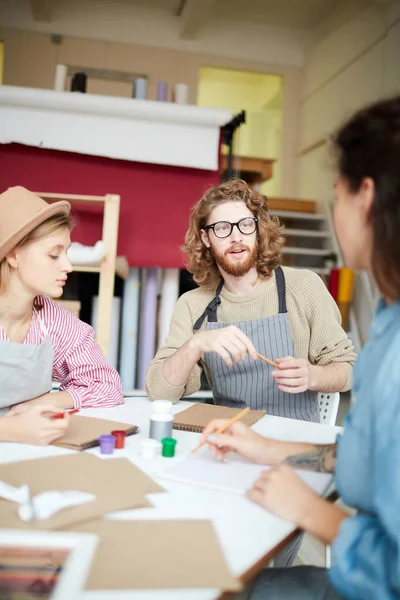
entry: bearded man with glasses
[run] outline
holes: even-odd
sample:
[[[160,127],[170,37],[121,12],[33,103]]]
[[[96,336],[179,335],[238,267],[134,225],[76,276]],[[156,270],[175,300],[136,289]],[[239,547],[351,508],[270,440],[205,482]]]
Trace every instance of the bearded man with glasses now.
[[[312,271],[280,266],[282,261],[283,229],[278,220],[269,216],[267,198],[251,188],[242,180],[232,180],[209,190],[193,208],[183,250],[187,258],[187,267],[199,287],[182,295],[177,302],[166,341],[149,366],[146,376],[146,390],[150,398],[176,401],[199,390],[203,370],[212,388],[215,404],[238,408],[265,409],[267,414],[315,422],[319,422],[317,392],[345,391],[351,388],[353,364],[356,358],[352,344],[342,328],[339,310],[320,277]],[[275,560],[276,567],[291,567],[303,538],[298,535]],[[257,352],[279,364],[279,368],[273,368],[257,357]]]
[[[342,328],[339,310],[320,277],[312,271],[280,266],[282,261],[283,229],[278,220],[269,216],[266,197],[251,188],[242,180],[232,180],[209,190],[193,208],[183,250],[187,258],[187,267],[199,287],[181,296],[177,303],[166,342],[149,366],[146,377],[146,389],[150,398],[178,400],[199,390],[203,370],[212,388],[215,403],[238,408],[248,406],[252,409],[265,409],[268,414],[310,421],[319,422],[317,393],[350,390],[355,356],[353,345]],[[257,352],[279,364],[275,369],[257,358]]]

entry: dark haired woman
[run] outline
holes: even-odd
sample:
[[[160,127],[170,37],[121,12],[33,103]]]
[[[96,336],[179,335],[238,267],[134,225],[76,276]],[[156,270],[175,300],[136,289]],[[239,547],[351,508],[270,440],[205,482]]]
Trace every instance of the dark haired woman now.
[[[373,105],[357,113],[337,134],[334,141],[338,157],[338,173],[334,219],[338,238],[348,265],[353,269],[372,270],[382,295],[372,327],[370,341],[363,349],[355,368],[353,389],[355,401],[346,420],[344,433],[335,445],[327,446],[279,442],[265,439],[237,422],[226,435],[210,438],[212,451],[220,456],[233,449],[251,461],[276,466],[262,474],[248,494],[251,499],[316,536],[326,543],[333,544],[333,565],[330,571],[309,567],[266,570],[256,581],[252,594],[252,600],[268,599],[325,600],[341,597],[351,600],[392,600],[400,598],[400,97]],[[320,498],[299,479],[291,467],[335,472],[336,486],[345,503],[357,510],[356,514],[352,516]],[[204,433],[206,437],[214,433],[221,422],[211,422]]]

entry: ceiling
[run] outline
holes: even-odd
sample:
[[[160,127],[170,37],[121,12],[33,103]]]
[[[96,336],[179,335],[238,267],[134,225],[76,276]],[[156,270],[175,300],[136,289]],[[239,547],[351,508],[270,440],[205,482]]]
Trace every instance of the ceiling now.
[[[183,0],[112,0],[115,2],[120,2],[129,4],[134,5],[143,6],[147,8],[159,9],[163,10],[172,14],[178,14],[180,8],[183,3]]]
[[[262,22],[269,25],[294,29],[312,30],[332,15],[340,6],[352,4],[356,0],[213,0],[212,2],[208,1],[208,19],[214,18],[238,21],[258,23]],[[111,0],[115,2],[127,3],[152,9],[162,10],[171,14],[178,16],[192,4],[206,2],[204,0],[158,0]]]
[[[131,21],[138,28],[139,21],[152,33],[156,32],[156,39],[169,43],[205,40],[212,38],[228,44],[241,40],[243,55],[253,55],[252,36],[248,36],[249,26],[258,32],[258,39],[269,34],[271,41],[285,31],[291,38],[296,56],[304,45],[304,40],[311,40],[349,16],[349,12],[360,9],[368,4],[386,3],[390,0],[0,0],[0,7],[4,6],[2,13],[7,19],[7,27],[48,31],[52,24],[62,33],[80,37],[83,31],[90,37],[106,35],[108,40],[114,36],[119,39],[121,30],[125,30],[125,38],[131,39],[131,30],[126,26]],[[139,28],[139,33],[147,33]]]
[[[244,2],[241,0],[217,0],[214,7],[214,15],[220,17],[227,17],[231,20],[241,20],[251,22],[258,22],[262,21],[268,25],[293,28],[306,29],[311,29],[315,27],[322,21],[329,17],[332,12],[341,4],[341,0],[247,0]]]

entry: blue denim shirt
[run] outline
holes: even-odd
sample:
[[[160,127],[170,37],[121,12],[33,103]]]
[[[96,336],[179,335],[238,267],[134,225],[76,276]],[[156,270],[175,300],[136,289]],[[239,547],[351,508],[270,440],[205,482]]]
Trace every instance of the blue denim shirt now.
[[[400,599],[400,302],[388,306],[381,301],[372,326],[371,338],[360,354],[354,372],[354,388],[355,401],[346,420],[344,434],[338,438],[338,449],[336,475],[337,488],[345,503],[357,509],[358,513],[343,522],[338,535],[333,544],[333,557],[330,575],[333,585],[347,600],[387,600]]]

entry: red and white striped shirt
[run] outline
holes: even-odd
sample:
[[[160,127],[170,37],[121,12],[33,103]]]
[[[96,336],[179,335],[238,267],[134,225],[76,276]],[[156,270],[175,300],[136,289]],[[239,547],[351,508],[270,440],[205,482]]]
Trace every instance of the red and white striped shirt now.
[[[60,391],[67,391],[71,394],[76,408],[100,407],[109,407],[123,403],[122,386],[119,375],[115,369],[108,363],[94,337],[94,330],[48,297],[37,297],[37,303],[44,306],[39,313],[52,341],[54,352],[54,359],[52,375],[55,380],[60,382]],[[38,345],[43,342],[44,336],[37,312],[33,311],[32,319],[29,331],[24,342],[25,345]],[[0,326],[0,340],[8,341],[7,335]]]

